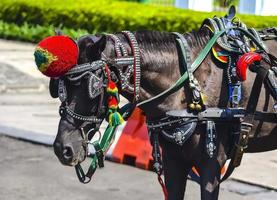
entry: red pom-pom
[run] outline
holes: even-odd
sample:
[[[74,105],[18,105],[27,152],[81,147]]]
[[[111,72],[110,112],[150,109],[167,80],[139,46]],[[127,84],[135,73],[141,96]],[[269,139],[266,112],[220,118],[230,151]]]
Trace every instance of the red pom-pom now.
[[[39,42],[34,53],[36,64],[39,70],[45,75],[49,77],[59,77],[63,75],[73,67],[77,64],[78,54],[78,46],[70,37],[61,35],[62,36],[54,36],[48,37]]]
[[[114,83],[116,82],[110,81],[109,82],[107,88],[107,92],[111,95],[116,95],[118,93],[118,89],[116,84]]]
[[[113,109],[117,109],[118,107],[118,103],[116,97],[112,96],[110,96],[108,100],[108,108]]]

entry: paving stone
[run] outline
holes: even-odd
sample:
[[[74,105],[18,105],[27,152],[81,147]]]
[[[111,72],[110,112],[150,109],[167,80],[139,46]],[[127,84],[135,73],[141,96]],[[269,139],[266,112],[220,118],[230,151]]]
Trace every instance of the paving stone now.
[[[227,190],[231,192],[234,192],[242,195],[246,195],[265,192],[267,191],[267,189],[260,187],[247,184],[236,181],[231,180],[227,180],[229,181],[225,181],[222,185],[221,188]]]
[[[256,193],[258,194],[249,195],[249,197],[253,197],[253,199],[258,200],[276,200],[277,198],[277,192],[275,191],[265,191],[267,192]]]
[[[22,90],[29,91],[40,91],[45,90],[48,86],[48,81],[44,79],[38,79],[30,76],[18,70],[12,66],[7,64],[3,63],[0,62],[0,93],[7,92],[17,91],[18,92],[22,92]]]

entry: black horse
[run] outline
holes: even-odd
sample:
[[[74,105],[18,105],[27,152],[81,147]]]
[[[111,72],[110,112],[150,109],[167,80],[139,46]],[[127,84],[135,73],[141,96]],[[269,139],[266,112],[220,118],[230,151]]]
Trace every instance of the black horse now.
[[[184,198],[187,176],[192,167],[195,166],[201,175],[201,199],[214,200],[218,198],[220,179],[220,171],[228,158],[233,145],[233,137],[231,133],[232,123],[220,123],[216,124],[217,137],[216,142],[217,149],[216,156],[210,158],[205,152],[206,126],[199,122],[194,133],[182,146],[172,143],[160,136],[160,142],[163,152],[163,161],[165,181],[169,200],[180,200]],[[164,91],[174,84],[181,75],[180,68],[179,54],[176,42],[176,36],[170,33],[153,31],[139,31],[134,33],[140,50],[141,74],[139,97],[140,102],[148,99]],[[96,124],[91,124],[67,115],[61,118],[54,146],[55,153],[63,164],[73,166],[83,161],[86,157],[86,143],[84,146],[84,133],[89,130],[95,128]],[[227,81],[224,76],[225,71],[223,66],[219,63],[209,54],[194,74],[207,98],[205,103],[207,107],[227,107],[228,101],[227,95],[228,87]],[[87,84],[87,77],[85,76],[78,81],[72,82],[66,77],[62,77],[67,90],[67,105],[75,112],[86,116],[95,115],[101,110],[99,102],[101,98],[105,99],[107,95],[104,89],[100,91],[104,94],[93,99],[89,98]],[[84,36],[78,40],[79,52],[78,64],[88,63],[102,59],[116,59],[113,40],[110,36],[102,35],[100,36]],[[167,111],[187,108],[190,97],[188,85],[161,100],[158,105],[150,104],[142,109],[148,121],[154,120],[164,116]],[[277,149],[277,127],[273,124],[255,122],[255,126],[251,133],[247,152],[259,152]],[[210,29],[204,28],[197,31],[184,34],[190,49],[189,53],[192,60],[196,59],[200,52],[211,38]],[[243,99],[242,106],[246,106],[254,79],[255,73],[249,71],[247,81],[243,83]],[[110,69],[114,74],[114,79],[118,80],[119,93],[132,103],[134,96],[124,90],[123,91],[118,69],[111,65]],[[123,33],[116,34],[127,50],[128,55],[132,56],[132,49],[128,40]],[[264,43],[276,57],[277,55],[277,41],[269,40]],[[257,109],[262,111],[265,101],[265,96],[261,95]],[[53,91],[53,87],[58,87],[52,82],[49,89]],[[271,98],[269,108],[272,108],[273,102]],[[94,73],[102,74],[101,70]],[[256,126],[260,126],[258,132]],[[265,65],[269,64],[261,61]]]

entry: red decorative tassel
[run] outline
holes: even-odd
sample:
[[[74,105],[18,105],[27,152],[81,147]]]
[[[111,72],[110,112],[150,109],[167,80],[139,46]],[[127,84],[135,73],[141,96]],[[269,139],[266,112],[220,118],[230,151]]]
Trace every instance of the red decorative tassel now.
[[[116,96],[118,92],[118,89],[116,85],[113,81],[110,80],[107,87],[107,92],[111,95]]]
[[[116,83],[112,81],[110,75],[110,71],[107,65],[105,65],[105,67],[108,79],[108,83],[106,91],[110,95],[108,98],[109,117],[109,125],[112,126],[117,126],[123,123],[124,121],[124,120],[121,115],[118,111],[118,107],[119,99],[118,89]]]
[[[118,108],[118,103],[116,97],[112,96],[110,96],[108,100],[108,105],[109,109],[113,109],[114,110]]]

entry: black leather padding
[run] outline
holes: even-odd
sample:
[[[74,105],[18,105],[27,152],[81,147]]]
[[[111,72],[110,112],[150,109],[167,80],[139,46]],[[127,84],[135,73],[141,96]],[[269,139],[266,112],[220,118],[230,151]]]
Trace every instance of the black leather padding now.
[[[198,122],[190,122],[188,123],[187,123],[178,127],[162,130],[161,133],[164,138],[170,142],[175,143],[181,146],[188,140],[195,130],[197,123]]]
[[[59,97],[58,88],[59,83],[59,79],[50,78],[49,85],[49,92],[52,98],[57,98]]]

